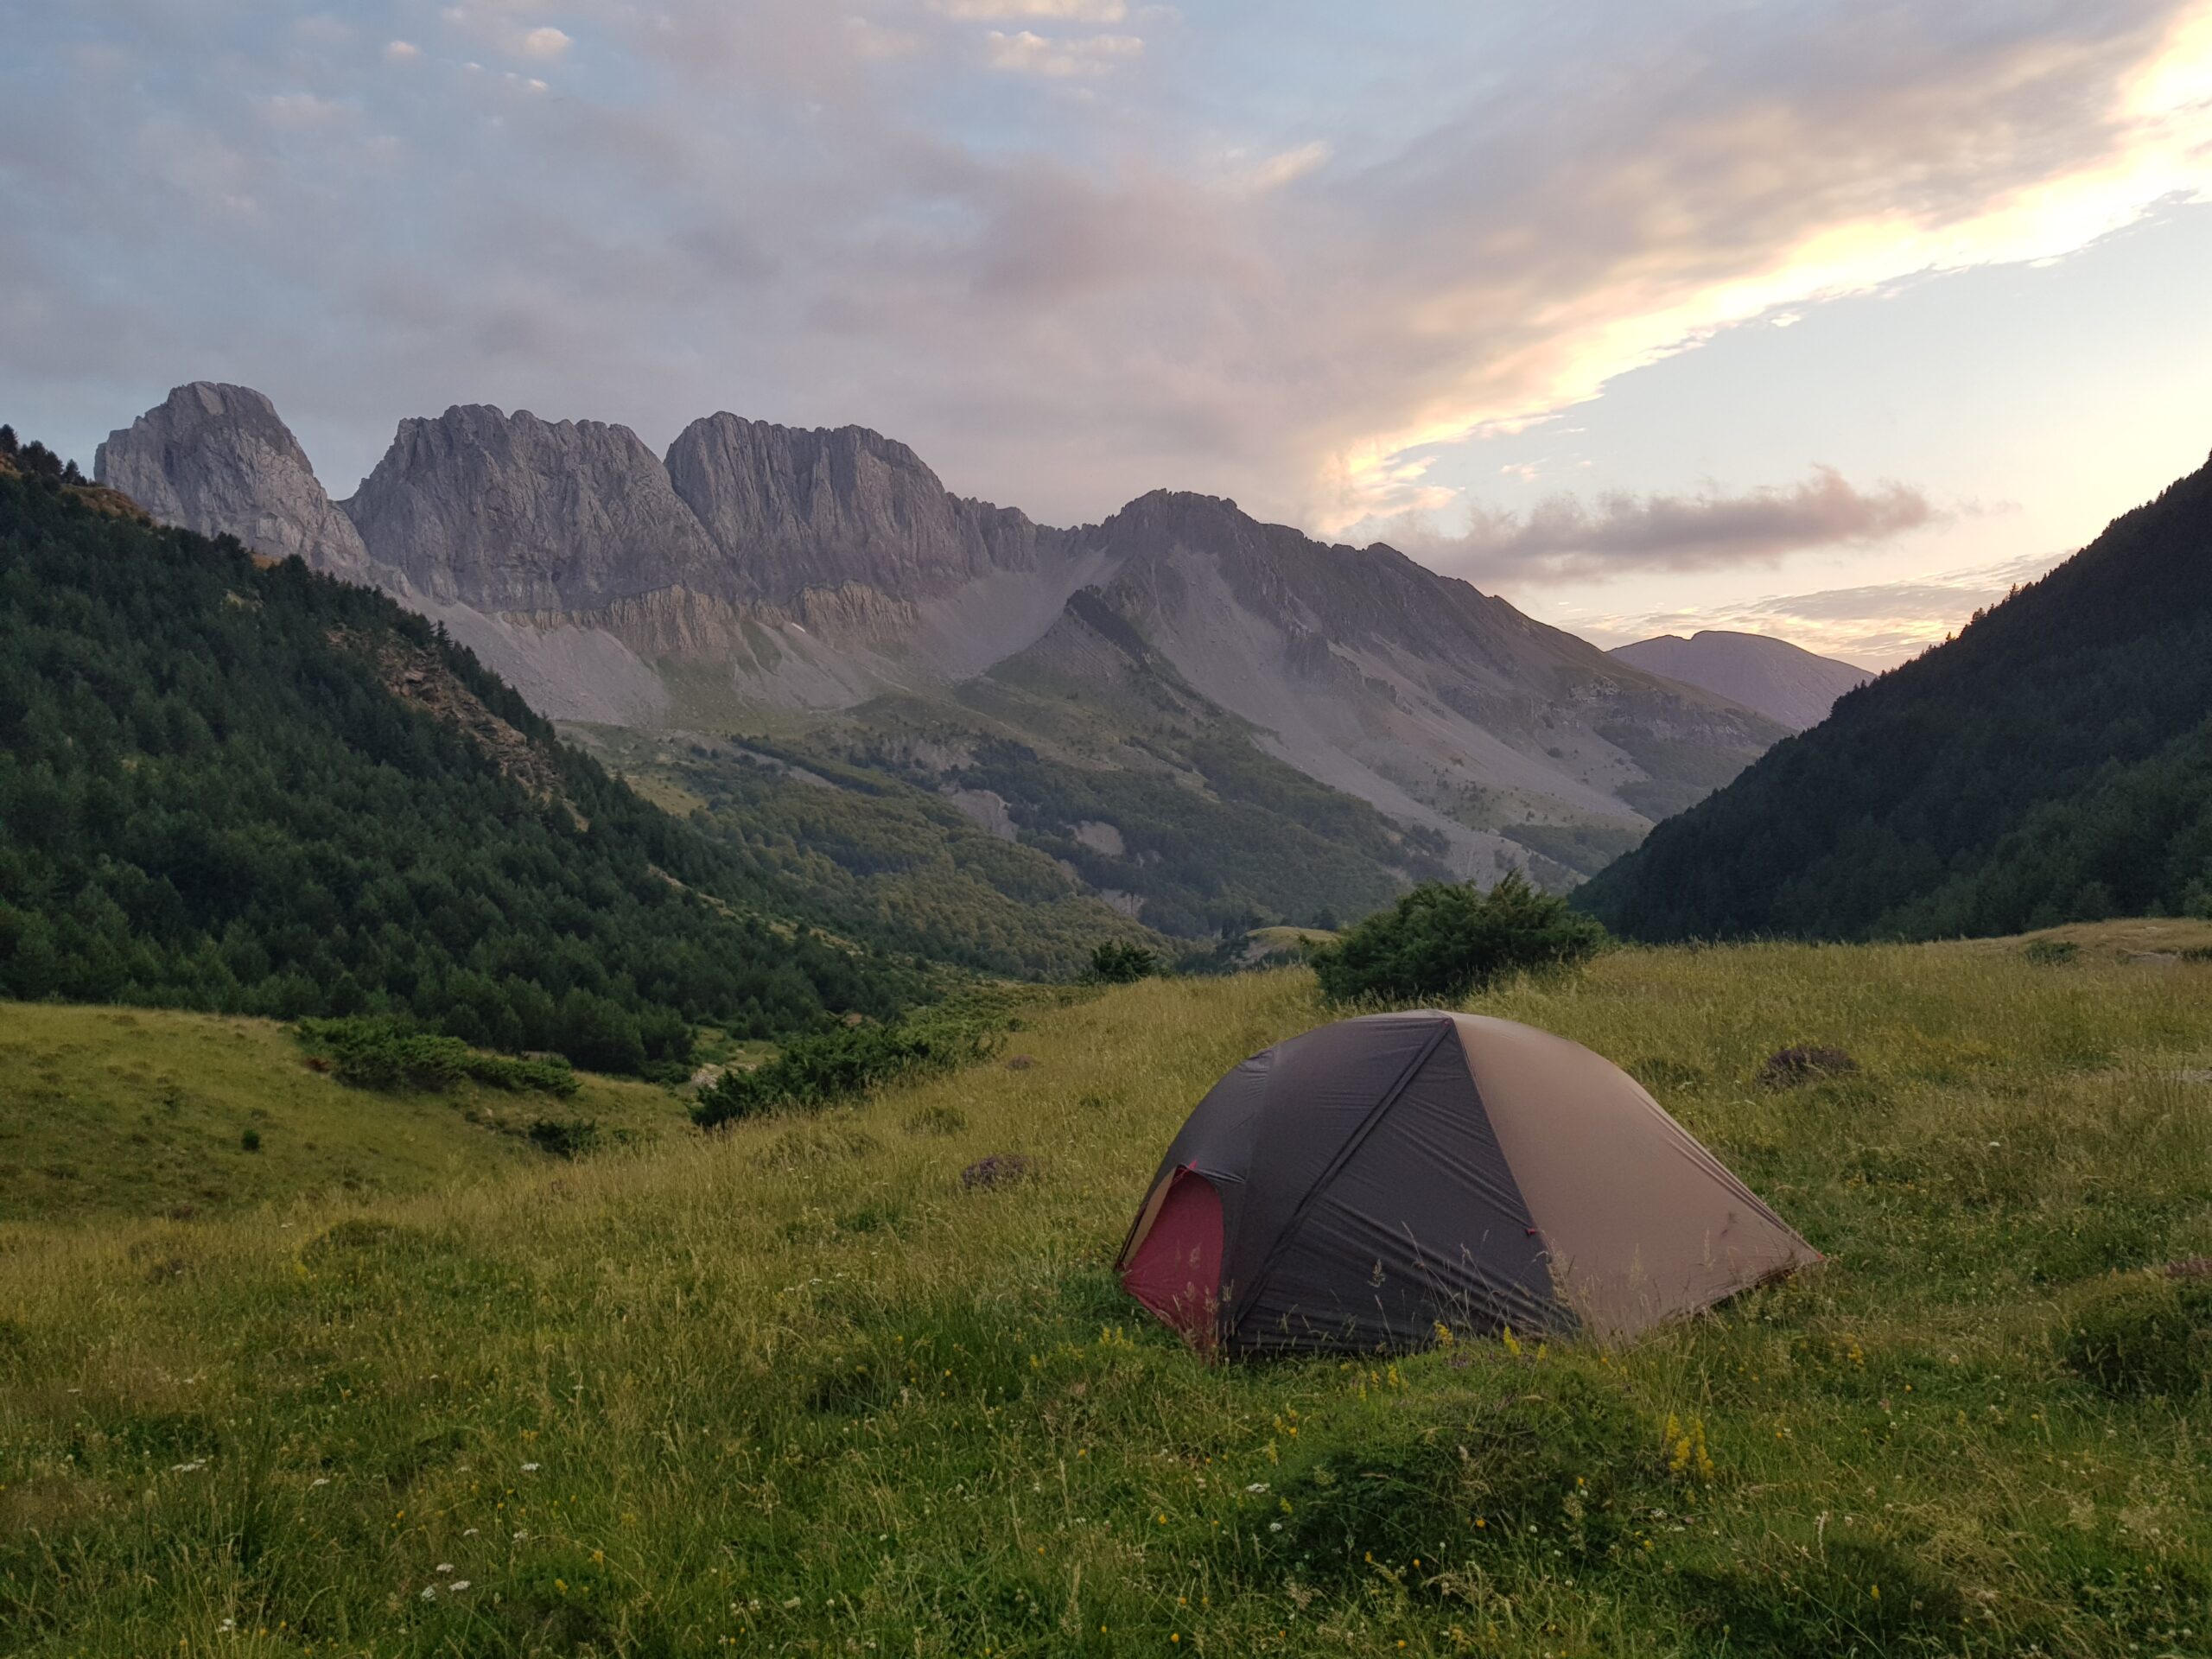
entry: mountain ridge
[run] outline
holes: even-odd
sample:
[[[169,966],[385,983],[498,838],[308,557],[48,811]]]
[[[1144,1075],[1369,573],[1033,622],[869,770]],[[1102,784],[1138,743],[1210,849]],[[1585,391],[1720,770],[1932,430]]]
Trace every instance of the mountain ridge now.
[[[439,620],[553,718],[642,728],[868,715],[884,698],[946,696],[1110,608],[1181,683],[1170,699],[1195,695],[1281,762],[1448,841],[1464,874],[1494,874],[1529,862],[1535,843],[1615,845],[1731,775],[1781,733],[1755,712],[1621,662],[1386,545],[1336,546],[1250,518],[1224,498],[1163,489],[1140,496],[1100,524],[1056,529],[1013,509],[952,494],[908,446],[861,427],[790,429],[722,412],[690,423],[658,458],[628,428],[462,404],[402,423],[382,461],[336,512],[361,549],[338,530],[318,543],[312,472],[265,398],[235,389],[247,416],[228,430],[212,414],[174,440],[143,420],[100,448],[103,474],[162,478],[164,507],[198,528],[245,534],[263,521],[235,480],[263,478],[293,506],[282,550],[372,582]],[[211,389],[195,382],[162,406],[205,404]]]
[[[1662,635],[1612,649],[1608,656],[1678,682],[1697,686],[1751,709],[1792,731],[1804,730],[1825,719],[1838,697],[1875,677],[1871,671],[1769,636],[1726,630],[1700,630],[1692,636]]]
[[[2212,910],[2212,459],[2145,504],[2120,516],[2082,552],[1974,618],[1951,639],[1840,699],[1825,723],[1778,745],[1732,784],[1669,823],[1588,885],[1577,899],[1619,931],[1649,939],[1777,935],[1845,938],[2009,933],[2109,916]]]

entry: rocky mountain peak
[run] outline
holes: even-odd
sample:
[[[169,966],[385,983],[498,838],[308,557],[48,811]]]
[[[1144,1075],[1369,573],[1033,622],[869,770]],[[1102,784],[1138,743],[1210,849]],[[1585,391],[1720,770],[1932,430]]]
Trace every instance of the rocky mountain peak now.
[[[298,556],[314,566],[358,580],[365,578],[369,556],[351,523],[329,500],[296,439],[263,393],[243,386],[199,380],[176,388],[128,428],[114,430],[95,453],[96,480],[129,495],[156,519],[210,535],[231,534],[267,556]]]
[[[671,444],[665,464],[675,490],[702,524],[747,595],[785,604],[808,589],[858,583],[903,600],[926,597],[996,569],[1034,568],[1039,528],[1017,512],[953,496],[910,447],[864,428],[798,429],[750,420],[724,411],[691,423]]]
[[[569,612],[598,608],[620,598],[676,587],[715,593],[729,586],[728,573],[696,518],[676,493],[660,461],[626,427],[591,421],[545,422],[525,410],[510,415],[490,405],[454,405],[437,417],[403,420],[385,455],[345,506],[372,557],[397,569],[431,595],[498,612]]]

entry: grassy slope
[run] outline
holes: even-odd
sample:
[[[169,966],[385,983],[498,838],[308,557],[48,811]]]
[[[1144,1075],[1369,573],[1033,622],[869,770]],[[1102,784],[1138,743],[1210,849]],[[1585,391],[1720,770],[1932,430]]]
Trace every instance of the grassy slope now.
[[[2182,1075],[2212,1065],[2212,964],[2029,963],[2016,950],[1768,946],[1613,955],[1573,984],[1510,989],[1476,1006],[1559,1029],[1627,1064],[1833,1259],[1825,1271],[1616,1355],[1470,1343],[1394,1364],[1203,1365],[1135,1315],[1104,1271],[1160,1146],[1213,1077],[1247,1052],[1319,1019],[1306,973],[1139,985],[1040,1019],[1014,1041],[1035,1064],[955,1076],[822,1120],[748,1124],[725,1137],[440,1195],[300,1216],[24,1232],[0,1258],[0,1626],[25,1653],[1370,1652],[1605,1655],[2202,1652],[2212,1570],[2212,1404],[2111,1402],[2066,1376],[2048,1347],[2071,1288],[2111,1270],[2212,1249],[2212,1090]],[[1859,1077],[1776,1096],[1751,1081],[1766,1052],[1789,1042],[1840,1043],[1863,1063]],[[1038,1160],[1029,1185],[964,1192],[964,1164],[1008,1149]],[[1713,1478],[1670,1471],[1661,1433],[1670,1414],[1706,1437]]]
[[[30,1217],[118,1221],[180,1212],[209,1215],[316,1197],[366,1198],[429,1191],[550,1161],[523,1134],[535,1120],[585,1121],[646,1141],[687,1126],[679,1103],[652,1085],[587,1076],[577,1095],[565,1100],[466,1085],[444,1095],[395,1097],[346,1088],[311,1070],[289,1029],[266,1020],[125,1008],[0,1004],[0,1251],[7,1249],[7,1226]],[[243,1149],[247,1129],[260,1135],[259,1151]]]

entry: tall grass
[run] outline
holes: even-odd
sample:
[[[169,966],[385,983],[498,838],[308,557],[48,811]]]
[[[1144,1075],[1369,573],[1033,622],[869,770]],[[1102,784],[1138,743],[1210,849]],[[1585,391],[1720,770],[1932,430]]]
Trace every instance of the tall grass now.
[[[1471,1006],[1560,1030],[1624,1064],[1832,1258],[1826,1269],[1618,1352],[1459,1340],[1409,1360],[1206,1365],[1122,1299],[1106,1267],[1162,1147],[1200,1093],[1238,1058],[1322,1019],[1308,972],[1136,984],[1035,1019],[1015,1041],[1031,1065],[987,1065],[814,1117],[756,1120],[680,1145],[416,1199],[287,1209],[218,1222],[18,1229],[0,1263],[0,1643],[23,1654],[1363,1653],[1567,1655],[2205,1652],[2212,1582],[2212,1408],[2202,1395],[2120,1397],[2065,1370],[2059,1339],[2076,1300],[2120,1271],[2212,1250],[2212,1088],[2182,1077],[2212,1065],[2212,967],[2026,963],[2015,950],[1768,948],[1611,954],[1573,980],[1506,986]],[[1781,1093],[1754,1080],[1769,1052],[1798,1042],[1849,1050],[1859,1073]],[[960,1168],[995,1151],[1032,1158],[1037,1179],[965,1192]]]

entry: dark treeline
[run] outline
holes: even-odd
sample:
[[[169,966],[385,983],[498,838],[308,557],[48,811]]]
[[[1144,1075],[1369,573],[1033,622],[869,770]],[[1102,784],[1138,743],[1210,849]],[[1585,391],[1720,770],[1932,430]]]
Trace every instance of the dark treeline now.
[[[1845,938],[1999,934],[2112,915],[2212,912],[2212,464],[2120,519],[2076,558],[1975,619],[1956,639],[1841,699],[1827,722],[1777,747],[1729,787],[1670,822],[1584,888],[1577,901],[1617,931],[1646,939],[1782,935]]]
[[[517,695],[428,624],[378,594],[317,575],[296,560],[265,566],[230,537],[214,541],[97,510],[55,470],[23,467],[22,445],[0,471],[0,996],[154,1003],[272,1015],[395,1014],[476,1044],[556,1051],[590,1068],[635,1071],[681,1059],[697,1021],[758,1036],[806,1026],[830,1010],[889,1014],[919,988],[917,971],[760,917],[782,891],[742,854],[653,809],[556,740]],[[535,775],[518,782],[471,734],[386,689],[395,652],[526,736]]]

